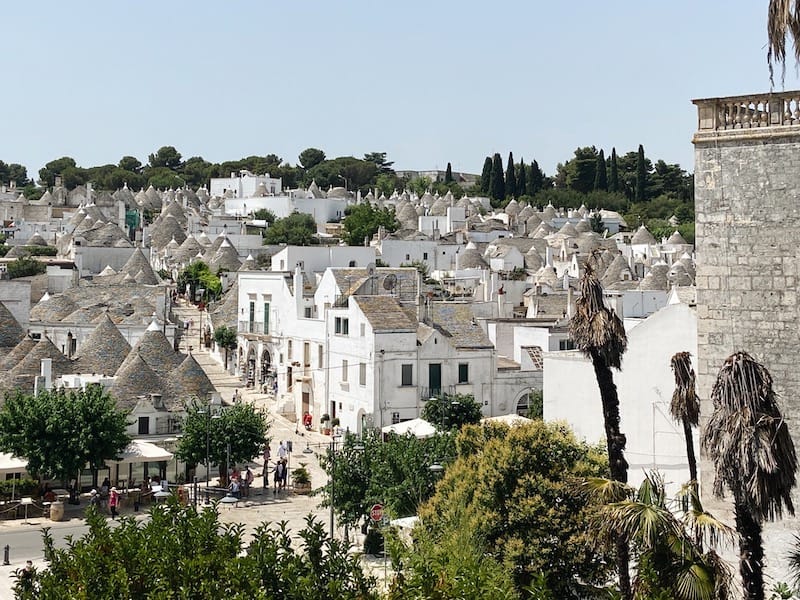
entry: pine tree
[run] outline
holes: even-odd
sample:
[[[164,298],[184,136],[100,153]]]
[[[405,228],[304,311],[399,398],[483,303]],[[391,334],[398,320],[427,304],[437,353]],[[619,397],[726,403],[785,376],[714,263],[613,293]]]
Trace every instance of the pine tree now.
[[[504,201],[506,196],[502,160],[499,153],[495,153],[492,161],[492,165],[490,189],[490,197],[495,201],[493,205],[498,206]]]
[[[453,180],[451,164],[449,161],[447,164],[446,171],[444,179],[444,183],[447,184],[452,183]]]
[[[637,202],[641,202],[645,201],[645,193],[647,174],[644,151],[643,147],[640,143],[638,150],[636,169],[636,183],[635,198]]]
[[[528,182],[528,195],[533,196],[544,187],[544,174],[539,167],[538,163],[535,159],[531,164],[530,174],[530,178]]]
[[[523,196],[521,195],[527,194],[527,172],[526,174],[527,167],[525,164],[523,159],[521,158],[517,168],[517,174],[516,185],[518,196]]]
[[[611,168],[610,179],[608,188],[610,192],[619,192],[619,181],[618,172],[617,157],[615,148],[612,148],[611,163]]]
[[[608,191],[608,184],[606,166],[604,151],[601,149],[597,157],[596,164],[596,171],[594,185],[594,190]]]
[[[493,162],[491,157],[487,156],[485,159],[480,182],[480,192],[487,194],[490,192],[490,186]]]

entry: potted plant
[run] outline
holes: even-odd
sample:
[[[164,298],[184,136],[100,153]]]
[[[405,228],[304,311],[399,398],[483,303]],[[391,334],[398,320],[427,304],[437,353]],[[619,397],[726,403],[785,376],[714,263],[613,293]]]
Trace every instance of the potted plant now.
[[[292,479],[294,492],[300,494],[308,494],[311,490],[311,477],[305,463],[301,462],[299,467],[295,468],[292,472]]]
[[[324,413],[321,418],[320,424],[321,430],[324,435],[329,435],[331,431],[330,426],[330,416],[328,413]]]

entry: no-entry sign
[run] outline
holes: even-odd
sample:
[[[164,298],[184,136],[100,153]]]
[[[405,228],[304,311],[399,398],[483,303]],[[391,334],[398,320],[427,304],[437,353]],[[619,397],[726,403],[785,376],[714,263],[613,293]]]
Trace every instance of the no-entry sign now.
[[[379,504],[372,505],[370,512],[370,517],[372,521],[379,522],[383,519],[383,505]]]

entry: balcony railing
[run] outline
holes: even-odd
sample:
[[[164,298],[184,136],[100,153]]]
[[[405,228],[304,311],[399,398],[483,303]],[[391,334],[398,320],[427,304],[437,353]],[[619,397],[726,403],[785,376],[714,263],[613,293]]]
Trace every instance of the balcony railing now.
[[[263,322],[244,321],[238,321],[238,332],[244,334],[248,334],[269,335],[269,330],[265,331],[264,324]]]
[[[701,99],[692,100],[698,108],[698,132],[790,126],[800,124],[800,91],[788,91],[721,98]]]

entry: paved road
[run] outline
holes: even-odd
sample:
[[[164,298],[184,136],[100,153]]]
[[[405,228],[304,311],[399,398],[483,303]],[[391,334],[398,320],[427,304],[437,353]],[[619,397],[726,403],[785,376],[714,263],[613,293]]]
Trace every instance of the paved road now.
[[[234,391],[238,389],[244,401],[269,411],[271,423],[270,431],[273,458],[277,455],[277,448],[280,440],[292,440],[294,453],[290,456],[290,470],[301,462],[305,463],[311,475],[313,488],[319,487],[327,483],[327,476],[319,465],[317,453],[324,452],[330,442],[330,437],[314,432],[300,431],[296,424],[274,412],[275,402],[271,396],[246,389],[237,377],[226,372],[207,351],[198,348],[201,316],[194,306],[180,305],[175,312],[181,321],[192,320],[192,326],[182,341],[181,350],[188,353],[188,346],[192,345],[192,353],[226,401],[231,401]],[[319,508],[319,497],[294,494],[291,490],[273,495],[271,486],[263,489],[262,464],[255,456],[251,467],[257,475],[250,497],[232,508],[220,506],[220,520],[224,522],[236,522],[244,524],[247,535],[265,521],[274,522],[287,521],[291,530],[296,532],[303,528],[306,516],[311,513],[327,524],[329,520],[329,511]],[[35,565],[44,566],[41,539],[41,527],[50,526],[59,546],[65,544],[65,538],[70,535],[78,537],[87,531],[83,517],[84,504],[80,506],[66,506],[66,521],[56,523],[40,518],[32,519],[26,524],[21,520],[0,522],[0,552],[5,545],[10,545],[10,566],[0,566],[0,600],[13,599],[11,588],[13,581],[8,577],[14,569],[24,566],[26,560],[33,560]],[[133,514],[131,509],[123,509],[123,514]],[[337,536],[341,537],[344,533],[338,529]],[[144,511],[139,518],[147,518]],[[303,453],[306,448],[311,453]]]

